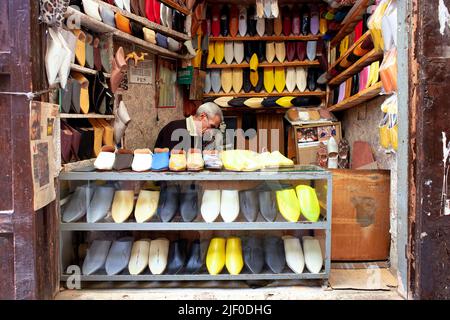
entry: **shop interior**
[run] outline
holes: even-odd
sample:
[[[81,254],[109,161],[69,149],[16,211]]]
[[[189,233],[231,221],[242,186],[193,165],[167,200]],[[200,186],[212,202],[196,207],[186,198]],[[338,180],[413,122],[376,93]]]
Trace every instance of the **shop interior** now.
[[[326,1],[240,0],[135,0],[71,0],[59,18],[48,17],[41,3],[41,18],[48,26],[46,34],[46,70],[48,85],[59,88],[50,97],[58,110],[55,122],[55,144],[56,198],[59,204],[60,278],[62,290],[77,288],[73,276],[79,274],[82,288],[121,288],[192,287],[229,288],[277,286],[322,286],[334,289],[396,290],[399,285],[397,242],[397,153],[398,149],[397,70],[397,0],[330,0]],[[217,105],[223,113],[220,125],[203,136],[213,141],[214,148],[178,150],[155,146],[160,132],[169,122],[195,116],[199,107],[209,103]]]

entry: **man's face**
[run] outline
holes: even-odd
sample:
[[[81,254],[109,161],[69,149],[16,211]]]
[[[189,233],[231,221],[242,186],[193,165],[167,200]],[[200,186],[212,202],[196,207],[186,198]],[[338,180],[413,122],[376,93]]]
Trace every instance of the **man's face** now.
[[[202,132],[203,134],[206,130],[211,129],[219,128],[220,124],[221,124],[221,120],[220,116],[216,115],[211,119],[204,113],[200,115],[200,117],[202,125]]]

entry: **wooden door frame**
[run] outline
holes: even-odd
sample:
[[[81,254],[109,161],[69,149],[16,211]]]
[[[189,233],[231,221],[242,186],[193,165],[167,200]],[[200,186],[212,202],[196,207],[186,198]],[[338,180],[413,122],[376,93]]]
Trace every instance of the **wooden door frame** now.
[[[409,145],[408,164],[409,215],[408,264],[409,297],[416,299],[450,299],[450,253],[450,215],[444,216],[441,211],[441,198],[443,186],[443,133],[450,140],[450,110],[448,100],[450,89],[450,56],[447,49],[450,45],[450,27],[439,21],[440,14],[439,1],[407,0],[410,23],[409,42],[409,79],[400,78],[399,83],[408,82],[409,103],[398,106],[402,113],[409,112],[409,129],[407,142]],[[450,10],[450,0],[443,0],[444,5]],[[441,34],[440,27],[444,27]]]
[[[33,208],[33,191],[29,131],[29,101],[24,95],[13,95],[1,94],[0,99],[0,118],[1,124],[0,139],[2,154],[1,176],[5,178],[0,189],[0,283],[7,284],[0,291],[0,299],[51,299],[55,294],[58,283],[56,272],[59,268],[57,262],[57,214],[55,203],[35,212]],[[39,91],[47,88],[43,58],[45,54],[44,36],[45,28],[38,20],[39,10],[39,0],[8,0],[1,3],[0,15],[3,23],[0,27],[1,42],[0,47],[0,78],[2,82],[1,91],[22,93]],[[47,100],[45,96],[36,99]]]

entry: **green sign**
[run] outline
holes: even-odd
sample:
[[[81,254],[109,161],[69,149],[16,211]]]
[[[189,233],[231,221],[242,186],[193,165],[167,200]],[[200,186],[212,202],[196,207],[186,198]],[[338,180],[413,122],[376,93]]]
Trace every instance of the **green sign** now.
[[[177,78],[177,83],[183,85],[189,85],[192,83],[193,75],[194,68],[192,66],[188,66],[188,67],[178,69]]]

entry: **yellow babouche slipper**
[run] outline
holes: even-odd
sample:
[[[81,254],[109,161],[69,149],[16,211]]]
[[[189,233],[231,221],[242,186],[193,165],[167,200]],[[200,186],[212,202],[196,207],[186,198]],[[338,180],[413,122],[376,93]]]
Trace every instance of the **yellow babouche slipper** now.
[[[297,198],[298,198],[301,214],[309,221],[314,222],[318,221],[320,214],[320,207],[317,195],[315,189],[309,186],[305,185],[298,185],[296,188]]]
[[[224,58],[224,53],[225,55],[224,48],[224,41],[217,41],[215,42],[214,55],[214,59],[216,63],[216,64],[220,64],[223,62]]]
[[[275,67],[275,87],[277,91],[277,92],[282,93],[284,90],[286,84],[285,79],[285,71],[284,67]]]
[[[276,191],[276,197],[279,210],[282,215],[287,221],[292,222],[298,222],[300,215],[300,209],[299,202],[294,188],[287,189],[281,190]]]
[[[264,87],[267,92],[267,93],[271,93],[273,91],[275,84],[274,73],[274,69],[270,67],[266,67],[268,68],[264,68]]]
[[[134,213],[136,222],[140,223],[148,221],[156,214],[157,210],[160,192],[158,191],[141,190],[138,197],[136,204]]]
[[[134,206],[134,190],[117,190],[115,193],[112,205],[111,211],[113,220],[117,223],[121,223],[127,220],[131,214],[133,210]]]
[[[171,152],[169,163],[169,169],[172,171],[177,171],[175,172],[181,171],[185,171],[187,167],[187,161],[186,152],[183,150],[177,150],[173,149]]]
[[[241,239],[236,237],[232,237],[227,239],[226,246],[226,267],[228,271],[231,275],[239,275],[244,265],[242,251]]]
[[[147,268],[149,260],[150,244],[150,240],[146,239],[142,239],[134,242],[132,249],[130,258],[128,266],[129,273],[132,275],[137,275],[143,272]]]
[[[206,264],[208,271],[211,275],[216,275],[222,272],[225,265],[226,256],[226,252],[225,248],[226,244],[226,240],[223,238],[213,238],[210,242],[207,253]]]
[[[214,50],[215,46],[214,42],[209,42],[208,47],[208,53],[207,60],[207,64],[212,64],[212,63],[214,60]]]

